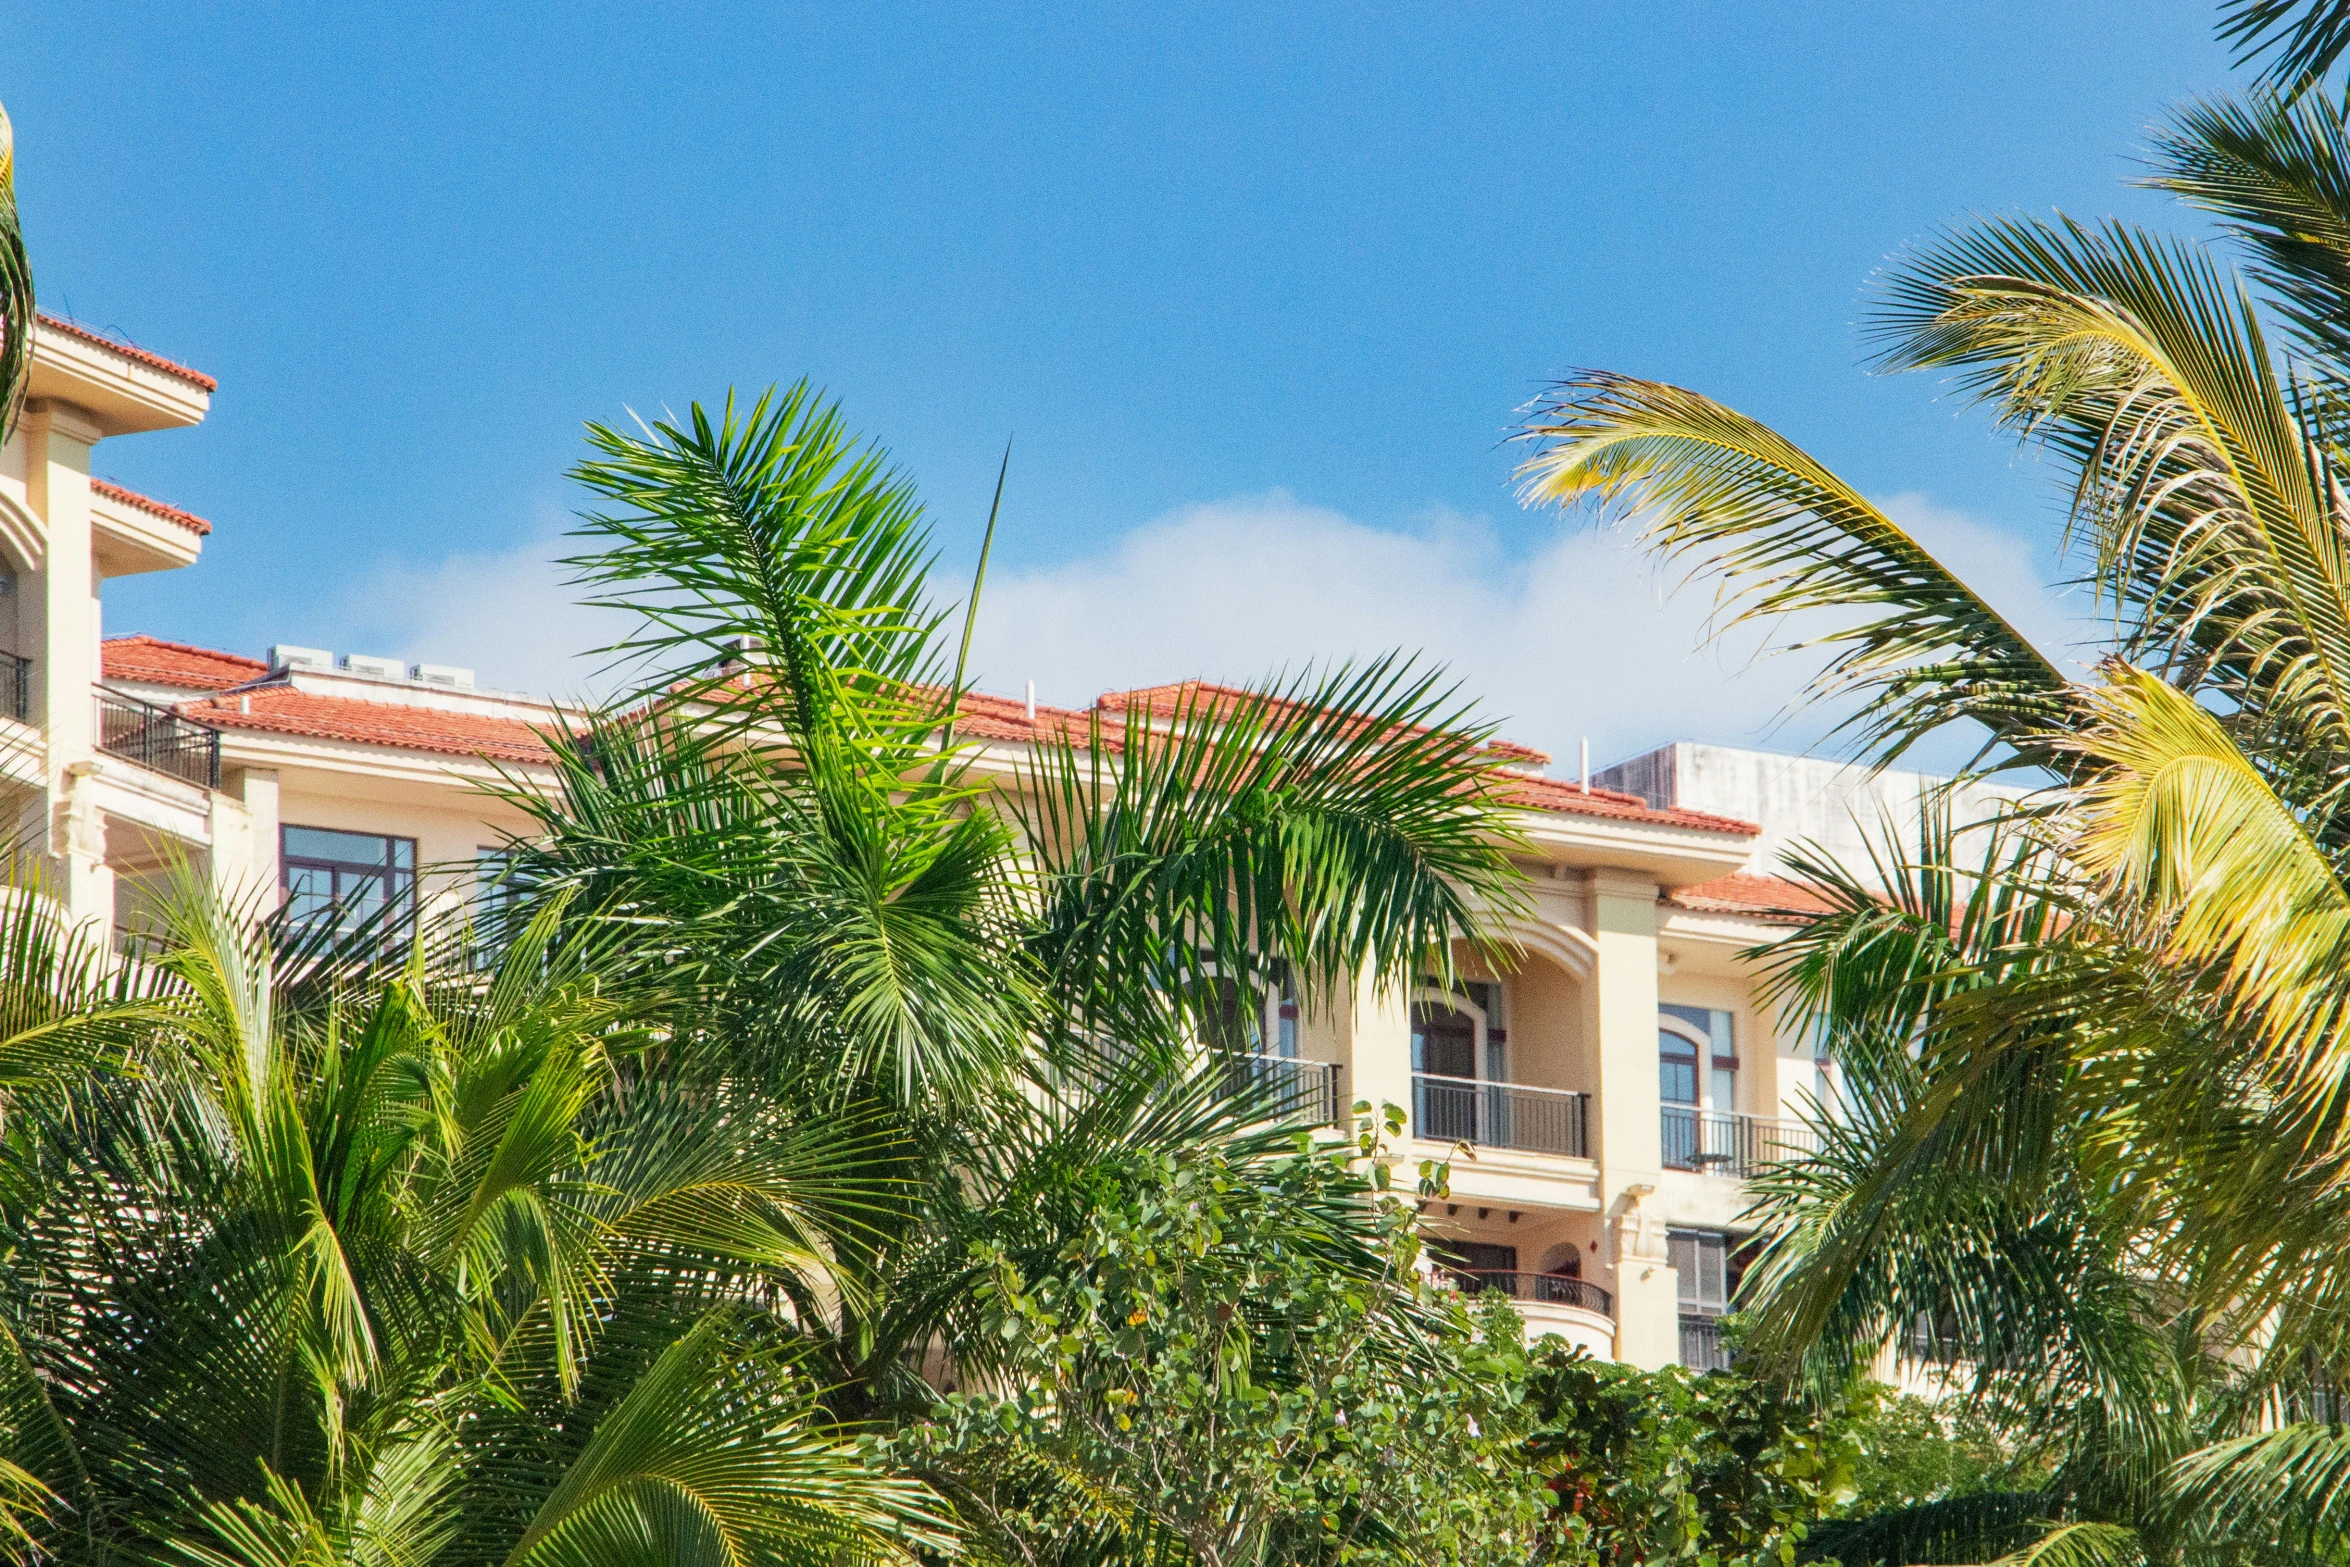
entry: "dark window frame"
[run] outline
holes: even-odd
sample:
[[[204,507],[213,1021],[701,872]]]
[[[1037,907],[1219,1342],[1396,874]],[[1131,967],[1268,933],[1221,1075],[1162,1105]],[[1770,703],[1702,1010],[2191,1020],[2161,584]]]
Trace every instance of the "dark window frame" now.
[[[297,872],[327,877],[324,905],[306,911],[295,909],[291,917],[303,925],[324,918],[340,918],[349,898],[368,880],[383,882],[383,907],[396,911],[388,919],[412,927],[418,912],[417,843],[414,837],[281,822],[279,830],[280,892],[290,906],[299,897],[317,896],[314,887],[296,885]],[[348,840],[355,855],[345,858],[325,851],[329,846],[316,842],[297,847],[296,834],[318,834]],[[383,845],[379,859],[357,858],[358,844],[368,841]]]

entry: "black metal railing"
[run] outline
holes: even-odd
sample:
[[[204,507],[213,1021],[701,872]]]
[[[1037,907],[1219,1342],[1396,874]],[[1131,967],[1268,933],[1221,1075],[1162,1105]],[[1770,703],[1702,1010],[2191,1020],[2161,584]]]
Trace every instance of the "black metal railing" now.
[[[1662,1159],[1666,1168],[1721,1174],[1744,1180],[1765,1166],[1819,1150],[1818,1130],[1800,1121],[1666,1105],[1661,1112]]]
[[[1418,1135],[1433,1139],[1582,1157],[1587,1155],[1588,1096],[1583,1093],[1414,1073],[1413,1126]]]
[[[1613,1305],[1610,1291],[1573,1276],[1459,1268],[1440,1264],[1443,1275],[1462,1291],[1474,1293],[1498,1291],[1515,1300],[1573,1306],[1613,1318]]]
[[[1732,1366],[1733,1356],[1723,1339],[1720,1316],[1684,1312],[1679,1319],[1680,1357],[1684,1368],[1701,1371],[1726,1370]]]
[[[1252,1089],[1275,1099],[1281,1115],[1310,1121],[1318,1125],[1337,1125],[1342,1105],[1338,1091],[1339,1066],[1335,1063],[1257,1054],[1245,1054],[1232,1057],[1229,1069],[1235,1092]]]
[[[170,711],[103,688],[96,695],[97,741],[99,749],[151,769],[213,790],[220,785],[220,732]]]
[[[10,666],[8,673],[11,682],[8,694],[10,714],[20,722],[31,723],[33,707],[33,658],[17,655],[8,655]]]

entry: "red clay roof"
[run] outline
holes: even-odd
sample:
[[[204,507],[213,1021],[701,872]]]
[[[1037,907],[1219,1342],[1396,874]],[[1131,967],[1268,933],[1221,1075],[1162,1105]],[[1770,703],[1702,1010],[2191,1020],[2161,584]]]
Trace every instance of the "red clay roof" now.
[[[1264,693],[1196,679],[1103,694],[1095,703],[1098,710],[1120,713],[1137,708],[1152,714],[1174,714],[1203,705],[1212,708],[1239,701],[1261,699]],[[1511,767],[1543,767],[1552,760],[1548,754],[1513,741],[1497,738],[1486,741],[1484,749]]]
[[[521,720],[430,707],[321,696],[285,684],[182,702],[177,710],[202,723],[225,729],[242,729],[521,764],[544,764],[552,758],[548,745],[534,728]]]
[[[1669,902],[1695,912],[1741,915],[1775,923],[1796,923],[1816,914],[1829,912],[1833,905],[1813,889],[1781,878],[1738,873],[1680,889],[1671,894]]]
[[[261,678],[269,672],[266,663],[238,655],[163,640],[142,634],[107,638],[101,643],[102,679],[132,681],[198,690],[220,690]]]
[[[1598,788],[1586,789],[1573,781],[1544,777],[1512,778],[1509,791],[1514,802],[1532,810],[1603,817],[1748,836],[1759,835],[1760,826],[1730,817],[1676,808],[1653,808],[1640,796]]]
[[[74,322],[41,312],[37,317],[39,324],[80,340],[112,350],[147,366],[186,381],[209,393],[217,391],[217,381],[209,376],[144,349],[121,341]]]
[[[144,511],[204,536],[212,532],[212,524],[206,519],[129,489],[115,482],[93,477],[89,482],[93,493]]]

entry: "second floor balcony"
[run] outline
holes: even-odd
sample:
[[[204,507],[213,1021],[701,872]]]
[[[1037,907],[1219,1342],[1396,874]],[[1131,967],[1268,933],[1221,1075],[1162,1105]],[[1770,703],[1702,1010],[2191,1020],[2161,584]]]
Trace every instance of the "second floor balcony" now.
[[[170,711],[102,687],[96,694],[96,739],[99,750],[207,789],[220,788],[220,732]]]
[[[1667,1104],[1662,1109],[1661,1127],[1662,1161],[1667,1169],[1721,1175],[1744,1181],[1771,1164],[1818,1152],[1821,1144],[1817,1129],[1800,1120],[1703,1109],[1694,1106]]]
[[[1588,1158],[1588,1094],[1519,1084],[1414,1073],[1412,1119],[1418,1135],[1435,1140]]]

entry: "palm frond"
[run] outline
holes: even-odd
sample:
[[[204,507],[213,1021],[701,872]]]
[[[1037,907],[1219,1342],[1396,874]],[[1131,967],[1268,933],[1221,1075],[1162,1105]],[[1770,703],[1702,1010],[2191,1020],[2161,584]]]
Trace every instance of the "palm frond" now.
[[[1877,318],[1888,366],[1952,368],[2015,429],[2043,440],[2076,470],[2074,518],[2096,541],[2098,584],[2119,615],[2119,656],[2159,667],[2183,689],[2210,690],[2243,713],[2239,727],[2276,751],[2350,756],[2350,532],[2341,527],[2342,494],[2325,449],[2310,440],[2292,393],[2277,377],[2252,297],[2199,251],[2114,223],[2093,231],[2069,222],[1990,222],[1926,248],[1895,273]],[[2305,807],[2319,809],[2342,780],[2329,777]]]
[[[1113,1019],[1217,977],[1259,992],[1286,967],[1323,998],[1340,982],[1406,983],[1425,964],[1447,965],[1453,939],[1501,945],[1527,894],[1507,852],[1516,839],[1503,757],[1486,746],[1490,734],[1436,674],[1391,657],[1238,693],[1200,687],[1158,708],[1133,707],[1117,732],[1101,724],[1048,744],[1014,807],[1038,865],[1040,915],[1034,945],[1058,991],[1088,1021]],[[1121,1000],[1100,987],[1107,977],[1128,988]]]
[[[2146,181],[2218,216],[2257,256],[2253,274],[2273,292],[2309,349],[2340,362],[2350,347],[2350,126],[2336,107],[2315,96],[2289,103],[2261,96],[2250,102],[2200,100],[2180,108],[2154,133],[2152,148],[2159,172]]]
[[[717,699],[717,721],[749,725],[772,717],[797,738],[861,714],[886,732],[905,719],[903,694],[938,677],[935,636],[941,620],[923,596],[932,551],[909,483],[885,467],[886,454],[856,445],[837,410],[802,381],[779,395],[771,389],[739,415],[731,392],[715,419],[697,402],[684,422],[657,421],[635,434],[591,423],[588,440],[598,456],[576,467],[572,476],[614,508],[589,514],[574,535],[595,548],[566,562],[592,594],[586,602],[639,615],[642,626],[605,651],[644,670],[646,696]]]
[[[2224,0],[2218,32],[2221,42],[2233,46],[2238,66],[2269,56],[2259,78],[2264,86],[2296,97],[2318,84],[2350,47],[2350,0]]]
[[[1538,446],[1518,470],[1526,503],[1614,502],[1642,519],[1644,540],[1670,561],[1687,561],[1719,579],[1718,624],[1818,611],[1857,611],[1867,618],[1789,645],[1834,650],[1812,688],[1817,695],[1857,696],[1860,705],[1844,722],[1866,755],[1887,763],[1928,734],[1959,720],[1974,720],[2026,762],[2043,760],[2046,737],[2063,723],[2066,681],[2056,665],[1913,538],[1843,481],[1780,434],[1697,393],[1600,371],[1561,383],[1531,410],[1517,438]]]
[[[4,109],[0,109],[0,443],[4,443],[13,431],[29,385],[36,321],[34,289],[15,196],[13,129]]]

